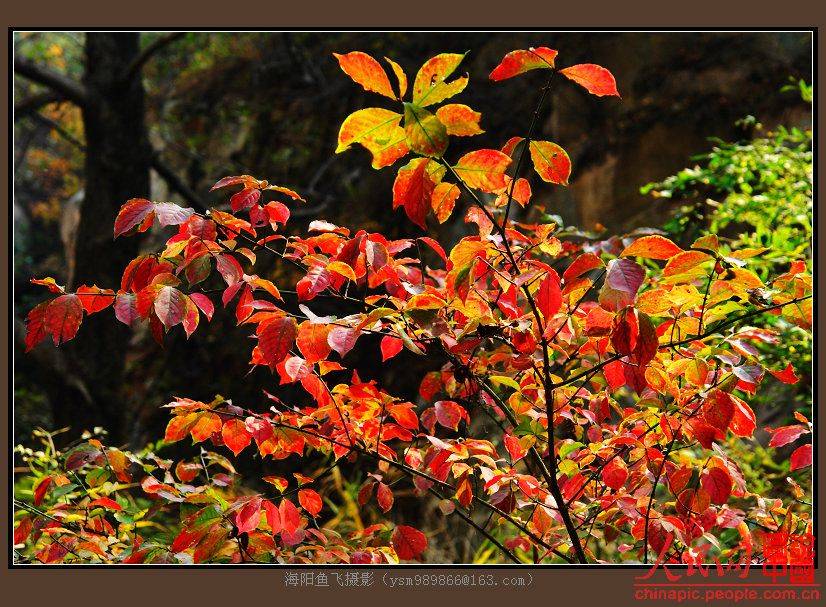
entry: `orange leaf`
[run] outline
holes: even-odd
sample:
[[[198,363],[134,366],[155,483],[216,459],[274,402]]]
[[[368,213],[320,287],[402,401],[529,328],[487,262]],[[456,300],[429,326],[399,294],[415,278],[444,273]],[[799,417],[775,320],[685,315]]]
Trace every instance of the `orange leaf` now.
[[[450,216],[460,195],[459,187],[455,184],[445,182],[441,182],[435,188],[431,196],[431,206],[436,217],[439,223],[444,223]]]
[[[616,82],[610,71],[603,67],[593,64],[579,64],[560,70],[560,73],[568,78],[584,87],[587,91],[596,96],[620,96],[617,89]]]
[[[115,296],[114,292],[110,289],[102,289],[94,285],[90,287],[83,285],[77,288],[76,293],[80,300],[82,306],[87,314],[92,314],[100,311],[113,304]]]
[[[372,163],[373,168],[378,169],[389,165],[407,154],[409,150],[406,140],[405,130],[400,127],[402,114],[379,108],[367,108],[352,113],[345,119],[340,128],[336,153],[341,153],[357,142],[371,153],[373,158]]]
[[[475,111],[466,105],[460,104],[449,104],[441,107],[436,111],[436,116],[447,130],[448,135],[463,136],[470,136],[480,134],[484,132],[479,125],[481,117],[481,113]]]
[[[636,256],[650,259],[665,260],[669,259],[684,251],[671,240],[662,236],[656,235],[644,236],[636,240],[622,251],[620,257]]]
[[[426,158],[416,158],[399,170],[393,185],[393,208],[403,207],[409,219],[424,229],[426,228],[425,218],[427,212],[431,205],[431,199],[436,185],[427,172],[427,168],[430,161]]]
[[[554,62],[557,55],[557,51],[546,47],[539,47],[526,50],[516,50],[508,53],[490,74],[489,77],[491,81],[501,81],[507,79],[534,69],[546,68],[550,69],[554,67]]]
[[[323,504],[321,497],[314,489],[301,489],[298,493],[298,500],[301,505],[311,516],[316,517],[320,512],[322,510]]]
[[[554,143],[546,141],[531,141],[529,148],[535,170],[544,181],[554,184],[567,185],[571,172],[571,161],[564,149]]]
[[[483,149],[466,154],[459,159],[454,169],[460,176],[468,187],[476,188],[488,192],[494,192],[506,186],[505,173],[512,159],[506,154],[497,150],[489,149]]]
[[[308,321],[304,321],[299,325],[296,340],[297,347],[304,357],[307,362],[311,364],[326,359],[332,350],[326,341],[331,327],[327,325]]]
[[[397,99],[386,73],[377,60],[365,53],[358,51],[354,51],[344,55],[333,53],[341,68],[349,77],[366,90],[378,93],[391,99]]]
[[[244,422],[238,419],[229,419],[223,424],[222,431],[222,437],[225,444],[236,456],[250,444],[252,437],[251,433],[248,431]]]

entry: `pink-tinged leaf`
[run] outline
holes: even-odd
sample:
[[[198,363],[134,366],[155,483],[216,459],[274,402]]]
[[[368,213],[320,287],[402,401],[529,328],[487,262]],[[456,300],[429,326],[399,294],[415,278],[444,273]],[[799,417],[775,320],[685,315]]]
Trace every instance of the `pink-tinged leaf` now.
[[[189,295],[190,298],[204,314],[207,318],[210,322],[214,313],[214,305],[207,295],[200,293],[193,293]]]
[[[331,285],[331,273],[321,266],[310,268],[307,275],[301,278],[296,285],[299,301],[307,301],[312,299]]]
[[[242,184],[246,187],[258,187],[260,184],[259,180],[249,175],[243,175],[239,176],[230,176],[222,178],[211,187],[210,191],[234,185]]]
[[[335,326],[329,333],[327,338],[329,346],[341,356],[345,356],[354,346],[361,332],[350,327]]]
[[[479,189],[486,192],[495,192],[505,187],[506,183],[505,173],[512,159],[501,151],[490,149],[483,149],[466,154],[461,157],[454,168],[455,172],[459,175],[468,187]]]
[[[648,235],[637,239],[630,245],[624,249],[620,256],[623,257],[636,256],[650,259],[667,260],[684,251],[670,239],[657,235]]]
[[[382,356],[382,363],[396,356],[403,348],[403,343],[401,339],[390,335],[386,335],[381,339],[380,348]]]
[[[800,425],[791,425],[771,430],[772,436],[768,446],[771,447],[781,447],[791,443],[798,439],[801,436],[810,432],[807,427]]]
[[[222,431],[222,437],[225,445],[237,456],[249,445],[252,439],[252,435],[248,430],[245,423],[239,419],[229,419],[223,424]]]
[[[638,264],[632,260],[625,258],[611,260],[608,264],[605,281],[599,296],[600,304],[605,308],[613,311],[617,311],[633,303],[636,294],[645,279],[645,270]]]
[[[267,364],[273,368],[279,363],[286,358],[295,341],[297,334],[297,327],[295,319],[285,316],[279,318],[269,319],[259,324],[257,332],[259,347]]]
[[[569,157],[566,151],[558,145],[554,143],[546,141],[531,141],[529,147],[531,157],[536,171],[543,180],[552,184],[567,185],[570,177],[572,165]]]
[[[131,327],[140,319],[136,305],[136,298],[135,294],[129,293],[120,293],[116,295],[114,307],[116,318],[121,322]]]
[[[546,47],[540,47],[524,50],[516,50],[508,53],[490,74],[489,77],[491,81],[500,81],[508,79],[531,70],[544,68],[551,69],[554,67],[554,62],[557,55],[557,51]]]
[[[409,560],[414,559],[421,555],[427,547],[428,542],[426,536],[420,531],[412,527],[402,525],[398,525],[392,536],[392,544],[399,558],[403,560]]]
[[[437,401],[434,406],[436,419],[439,424],[454,431],[458,430],[459,423],[463,420],[470,425],[470,419],[466,410],[460,405],[452,401]]]
[[[114,237],[116,238],[129,231],[143,222],[154,209],[154,205],[150,200],[139,198],[129,199],[121,208],[114,223]]]
[[[781,371],[776,371],[769,369],[769,372],[776,378],[782,382],[788,384],[793,384],[797,383],[800,379],[800,377],[796,375],[794,367],[789,363],[786,368]]]
[[[51,335],[55,345],[59,345],[73,338],[77,333],[83,318],[83,308],[79,296],[72,294],[62,295],[51,301],[45,311],[44,327],[46,332]]]
[[[178,225],[185,224],[194,213],[194,209],[186,207],[185,208],[175,204],[165,202],[163,203],[155,203],[154,208],[155,216],[161,226]]]
[[[260,516],[262,505],[262,498],[256,496],[251,499],[239,509],[235,516],[235,523],[239,533],[249,533],[257,528],[260,521]]]
[[[790,458],[790,470],[792,471],[807,467],[812,464],[813,449],[811,444],[807,444],[796,449],[792,454]]]
[[[358,51],[354,51],[343,55],[333,53],[343,71],[354,81],[368,91],[377,93],[392,99],[397,99],[386,73],[377,60],[365,53]]]
[[[393,505],[394,501],[394,496],[390,487],[386,484],[382,482],[378,482],[376,485],[376,496],[377,502],[381,510],[385,513],[389,512]]]
[[[102,289],[94,285],[91,287],[83,285],[77,288],[76,293],[80,301],[83,308],[87,314],[92,314],[107,308],[114,302],[115,294],[111,289]]]
[[[615,79],[611,72],[605,68],[594,64],[579,64],[560,70],[560,73],[575,82],[584,87],[587,91],[596,96],[620,96],[617,87]]]
[[[261,191],[256,188],[248,188],[235,193],[230,199],[230,205],[233,212],[236,212],[248,209],[257,203],[261,196]]]
[[[321,512],[323,505],[320,495],[313,489],[301,489],[298,493],[298,500],[301,505],[311,516],[316,517]]]
[[[187,310],[187,297],[181,291],[170,286],[165,286],[160,288],[154,300],[154,309],[158,318],[167,330],[183,321],[185,315]]]
[[[546,320],[551,318],[559,311],[562,301],[562,296],[559,276],[553,269],[549,269],[545,277],[542,281],[536,295],[536,304]]]

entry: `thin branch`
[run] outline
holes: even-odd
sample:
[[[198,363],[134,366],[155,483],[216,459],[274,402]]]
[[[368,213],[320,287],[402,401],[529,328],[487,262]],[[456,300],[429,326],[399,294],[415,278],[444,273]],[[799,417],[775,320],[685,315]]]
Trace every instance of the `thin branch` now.
[[[14,115],[15,121],[22,118],[37,112],[42,107],[49,104],[64,101],[65,97],[59,93],[52,91],[48,91],[40,93],[34,94],[16,103],[14,107]]]
[[[157,52],[173,42],[184,36],[185,32],[172,32],[158,38],[150,44],[134,59],[125,72],[123,78],[124,82],[129,82],[141,71],[143,67]]]
[[[60,94],[65,98],[81,106],[87,105],[89,101],[88,91],[82,84],[67,76],[50,68],[42,66],[22,57],[15,57],[14,68],[15,73],[27,79],[50,88],[54,92]]]

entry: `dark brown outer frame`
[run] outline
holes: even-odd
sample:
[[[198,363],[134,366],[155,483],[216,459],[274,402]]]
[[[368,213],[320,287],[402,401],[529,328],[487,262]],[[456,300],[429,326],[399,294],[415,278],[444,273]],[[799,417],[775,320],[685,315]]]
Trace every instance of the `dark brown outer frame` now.
[[[823,102],[818,95],[822,69],[816,28],[826,24],[826,5],[809,0],[749,1],[689,0],[666,2],[589,0],[585,2],[511,1],[384,0],[292,3],[257,0],[241,0],[208,6],[205,2],[144,0],[132,3],[79,0],[36,0],[4,6],[5,26],[17,29],[211,29],[438,29],[547,30],[560,29],[701,29],[800,28],[813,30],[815,82],[815,201],[824,157],[817,153],[824,135],[817,125]],[[12,605],[52,606],[83,605],[236,605],[240,602],[262,605],[289,604],[383,605],[420,604],[430,601],[501,605],[507,602],[569,606],[675,604],[671,602],[650,603],[634,599],[633,580],[645,571],[618,567],[491,569],[469,567],[372,569],[376,581],[368,590],[284,589],[284,569],[269,568],[151,569],[105,567],[9,569],[9,440],[0,452],[0,467],[4,472],[2,492],[2,599]],[[0,250],[7,276],[0,301],[3,317],[9,320],[0,327],[2,366],[0,436],[8,437],[10,420],[11,241],[10,124],[10,66],[11,28],[1,52],[4,70],[2,175],[5,185],[0,219],[4,243]],[[391,571],[395,574],[486,573],[501,581],[498,588],[481,587],[434,591],[423,585],[411,590],[393,590],[382,585],[382,574]],[[532,584],[526,589],[503,589],[503,577],[529,576]],[[816,212],[815,260],[820,252],[817,237],[823,233],[823,213]],[[815,320],[815,366],[819,364],[818,350],[823,337]],[[815,503],[823,480],[823,469],[816,468]],[[815,386],[818,419],[824,390],[822,384]],[[817,320],[823,307],[817,298],[823,277],[816,273]],[[747,582],[767,582],[758,567]],[[781,605],[787,602],[741,602],[745,605]],[[822,450],[816,437],[814,461]],[[815,581],[824,582],[822,566]],[[818,517],[818,537],[823,536]]]

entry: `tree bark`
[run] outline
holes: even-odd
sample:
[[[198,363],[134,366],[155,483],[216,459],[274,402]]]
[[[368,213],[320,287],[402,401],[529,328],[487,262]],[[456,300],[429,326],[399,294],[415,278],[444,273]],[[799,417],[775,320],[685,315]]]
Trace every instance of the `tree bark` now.
[[[113,239],[112,224],[120,207],[128,198],[149,197],[151,156],[144,117],[144,91],[140,75],[126,77],[140,53],[139,33],[87,33],[85,47],[85,74],[83,80],[87,95],[82,108],[86,142],[85,175],[85,191],[76,238],[74,259],[70,260],[69,286],[74,287],[83,284],[117,288],[124,268],[138,252],[137,238]],[[74,386],[64,383],[50,391],[55,421],[59,426],[68,425],[75,432],[97,426],[107,428],[114,443],[122,442],[129,434],[125,426],[128,399],[123,385],[126,353],[131,330],[112,319],[111,310],[87,318],[77,338],[65,345],[65,356],[71,371],[78,381]]]

